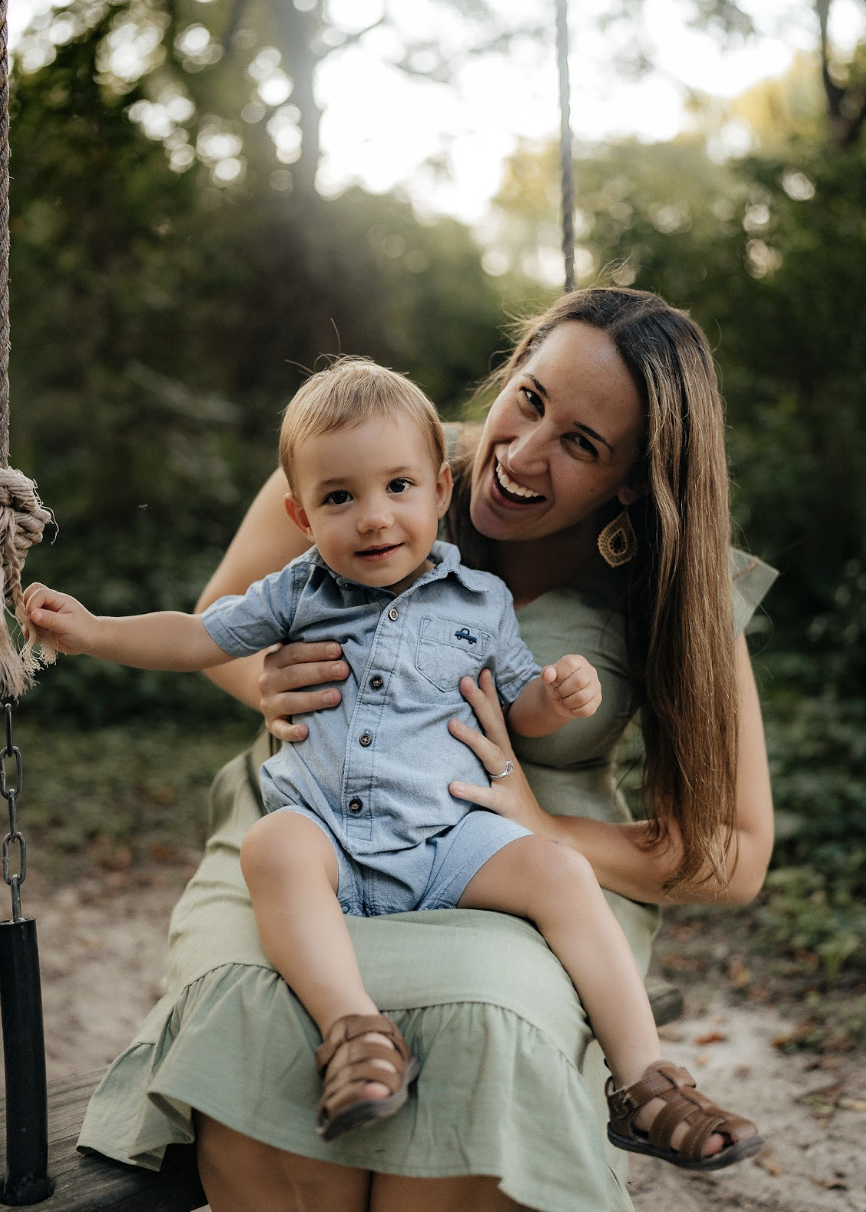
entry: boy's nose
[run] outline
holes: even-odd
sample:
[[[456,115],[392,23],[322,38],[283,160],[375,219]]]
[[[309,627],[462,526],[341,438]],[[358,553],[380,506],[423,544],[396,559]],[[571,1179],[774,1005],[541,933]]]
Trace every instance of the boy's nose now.
[[[384,505],[372,504],[364,510],[358,522],[359,531],[364,532],[383,530],[392,524],[392,514]]]

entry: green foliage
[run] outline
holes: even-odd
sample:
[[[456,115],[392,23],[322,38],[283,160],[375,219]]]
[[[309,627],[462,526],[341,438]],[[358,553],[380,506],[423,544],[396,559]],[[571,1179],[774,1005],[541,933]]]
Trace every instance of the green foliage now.
[[[145,729],[131,723],[90,731],[85,739],[79,732],[43,718],[27,701],[15,722],[15,740],[23,755],[24,789],[20,806],[21,828],[27,840],[31,867],[59,882],[68,882],[90,867],[116,868],[132,863],[188,861],[187,851],[199,849],[206,836],[208,788],[217,769],[252,741],[257,725],[251,712],[245,721],[209,725],[150,722]]]
[[[281,408],[322,353],[363,353],[414,376],[448,415],[486,372],[499,336],[501,289],[481,268],[479,250],[467,228],[449,218],[421,224],[406,200],[352,190],[333,200],[274,191],[217,190],[203,164],[182,175],[171,171],[161,143],[147,139],[128,113],[143,97],[138,85],[120,96],[101,81],[98,51],[113,9],[95,27],[60,47],[50,67],[14,77],[13,134],[15,170],[12,194],[13,458],[38,480],[42,499],[55,509],[60,537],[30,553],[26,574],[77,594],[95,610],[108,613],[191,608],[254,493],[273,468]],[[79,660],[47,670],[33,696],[44,709],[68,712],[84,724],[111,720],[120,712],[200,711],[213,715],[234,709],[205,680],[125,671]]]

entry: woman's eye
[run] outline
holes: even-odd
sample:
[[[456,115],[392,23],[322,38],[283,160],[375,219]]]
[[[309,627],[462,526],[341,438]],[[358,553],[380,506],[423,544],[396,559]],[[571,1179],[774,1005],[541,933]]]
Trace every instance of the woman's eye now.
[[[523,401],[531,410],[542,416],[544,415],[544,403],[540,396],[529,388],[524,386],[520,390]]]
[[[596,458],[598,454],[597,448],[583,435],[578,433],[569,435],[569,442],[581,452],[589,455]]]
[[[324,499],[324,504],[336,505],[340,505],[344,504],[351,499],[349,491],[343,490],[335,490],[327,495]]]
[[[398,494],[404,492],[406,488],[410,486],[410,480],[400,477],[389,482],[388,489],[390,492]]]

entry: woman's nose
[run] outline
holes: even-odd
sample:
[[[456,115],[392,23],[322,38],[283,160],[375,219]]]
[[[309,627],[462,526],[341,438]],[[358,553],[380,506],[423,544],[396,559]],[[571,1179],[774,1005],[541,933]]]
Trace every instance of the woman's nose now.
[[[540,426],[535,426],[515,436],[510,443],[508,450],[508,461],[510,469],[515,472],[520,471],[536,474],[546,466],[547,456],[547,439]]]

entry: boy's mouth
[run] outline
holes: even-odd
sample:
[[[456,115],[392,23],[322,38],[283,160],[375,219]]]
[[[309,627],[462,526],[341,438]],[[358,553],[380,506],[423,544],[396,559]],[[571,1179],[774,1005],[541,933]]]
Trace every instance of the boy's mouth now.
[[[389,555],[398,550],[401,544],[394,544],[390,545],[381,545],[360,550],[355,553],[359,558],[373,562],[386,558]]]
[[[545,499],[544,495],[535,493],[529,489],[512,480],[505,471],[497,458],[494,462],[494,474],[493,481],[495,488],[502,497],[509,502],[523,505],[537,503]]]

